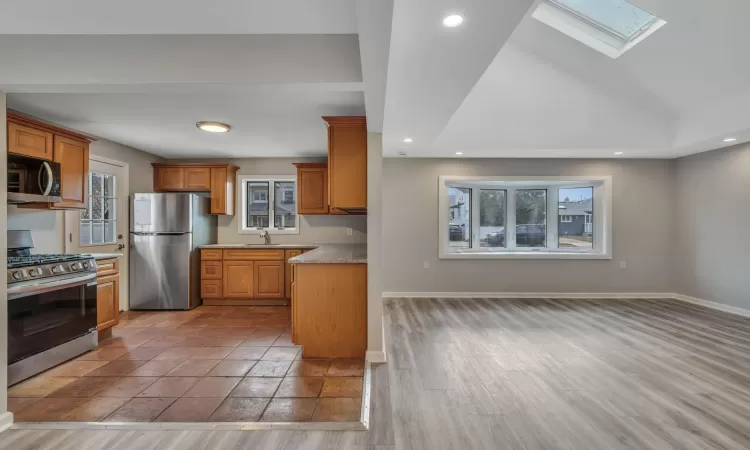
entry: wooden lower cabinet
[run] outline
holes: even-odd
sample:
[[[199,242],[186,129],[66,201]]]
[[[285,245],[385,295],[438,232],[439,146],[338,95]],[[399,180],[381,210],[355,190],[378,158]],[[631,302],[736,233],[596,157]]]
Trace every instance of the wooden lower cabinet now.
[[[292,317],[292,338],[294,343],[303,347],[303,358],[364,358],[367,344],[367,264],[295,264],[293,284]]]
[[[260,261],[254,263],[254,297],[258,298],[281,299],[285,298],[285,289],[284,276],[285,274],[284,261]]]
[[[101,332],[119,324],[119,314],[120,306],[119,299],[120,285],[119,260],[115,259],[97,261],[97,329]]]
[[[287,260],[303,253],[303,249],[251,249],[214,247],[201,249],[201,297],[205,305],[288,305],[292,294],[292,266]]]
[[[223,261],[223,297],[226,298],[252,299],[254,294],[254,261]]]

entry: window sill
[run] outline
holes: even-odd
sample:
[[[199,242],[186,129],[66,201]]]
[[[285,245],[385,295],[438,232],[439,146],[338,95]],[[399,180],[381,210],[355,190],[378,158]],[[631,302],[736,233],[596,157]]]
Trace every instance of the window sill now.
[[[592,252],[520,252],[467,252],[465,253],[459,253],[441,254],[439,259],[498,259],[500,260],[507,259],[556,260],[612,260],[611,254]]]
[[[280,230],[276,229],[249,229],[240,229],[237,234],[250,235],[260,235],[263,231],[267,231],[269,235],[296,235],[300,233],[299,228],[291,229]]]

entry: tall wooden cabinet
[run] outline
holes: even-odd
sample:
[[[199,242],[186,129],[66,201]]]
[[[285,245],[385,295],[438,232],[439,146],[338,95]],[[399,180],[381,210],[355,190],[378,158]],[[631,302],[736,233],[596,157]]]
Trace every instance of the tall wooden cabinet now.
[[[238,167],[230,164],[175,164],[153,163],[154,171],[153,179],[154,192],[210,192],[211,204],[211,214],[222,215],[235,215],[235,186]]]
[[[19,207],[37,209],[85,209],[88,192],[89,158],[89,144],[95,140],[86,135],[35,119],[9,109],[7,113],[8,153],[32,157],[56,162],[60,164],[61,201],[56,203],[36,203],[19,205]]]
[[[367,133],[366,118],[362,116],[354,116],[352,117],[323,117],[328,127],[328,193],[329,205],[331,209],[337,209],[350,213],[366,213],[367,203]]]

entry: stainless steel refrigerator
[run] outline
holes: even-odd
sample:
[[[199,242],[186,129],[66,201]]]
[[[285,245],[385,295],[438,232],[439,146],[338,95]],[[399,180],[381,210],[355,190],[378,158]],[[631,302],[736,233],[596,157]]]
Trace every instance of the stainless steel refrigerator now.
[[[200,265],[199,246],[216,243],[217,235],[217,217],[210,215],[210,199],[196,194],[186,193],[141,193],[130,196],[130,251],[129,280],[130,308],[152,310],[188,310],[200,305]]]

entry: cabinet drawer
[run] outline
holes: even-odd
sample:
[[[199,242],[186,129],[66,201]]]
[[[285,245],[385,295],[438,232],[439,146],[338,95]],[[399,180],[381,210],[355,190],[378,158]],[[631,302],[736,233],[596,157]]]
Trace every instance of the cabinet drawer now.
[[[201,279],[222,279],[222,261],[210,261],[201,261]]]
[[[264,249],[253,249],[249,250],[241,249],[225,249],[223,252],[223,259],[226,260],[250,260],[248,261],[261,260],[269,261],[276,260],[284,260],[284,250]]]
[[[201,249],[201,260],[204,261],[211,260],[220,261],[222,258],[222,249]]]
[[[201,280],[201,298],[222,298],[222,280]]]
[[[111,259],[96,261],[97,267],[97,276],[99,277],[118,274],[119,272],[119,259]]]

